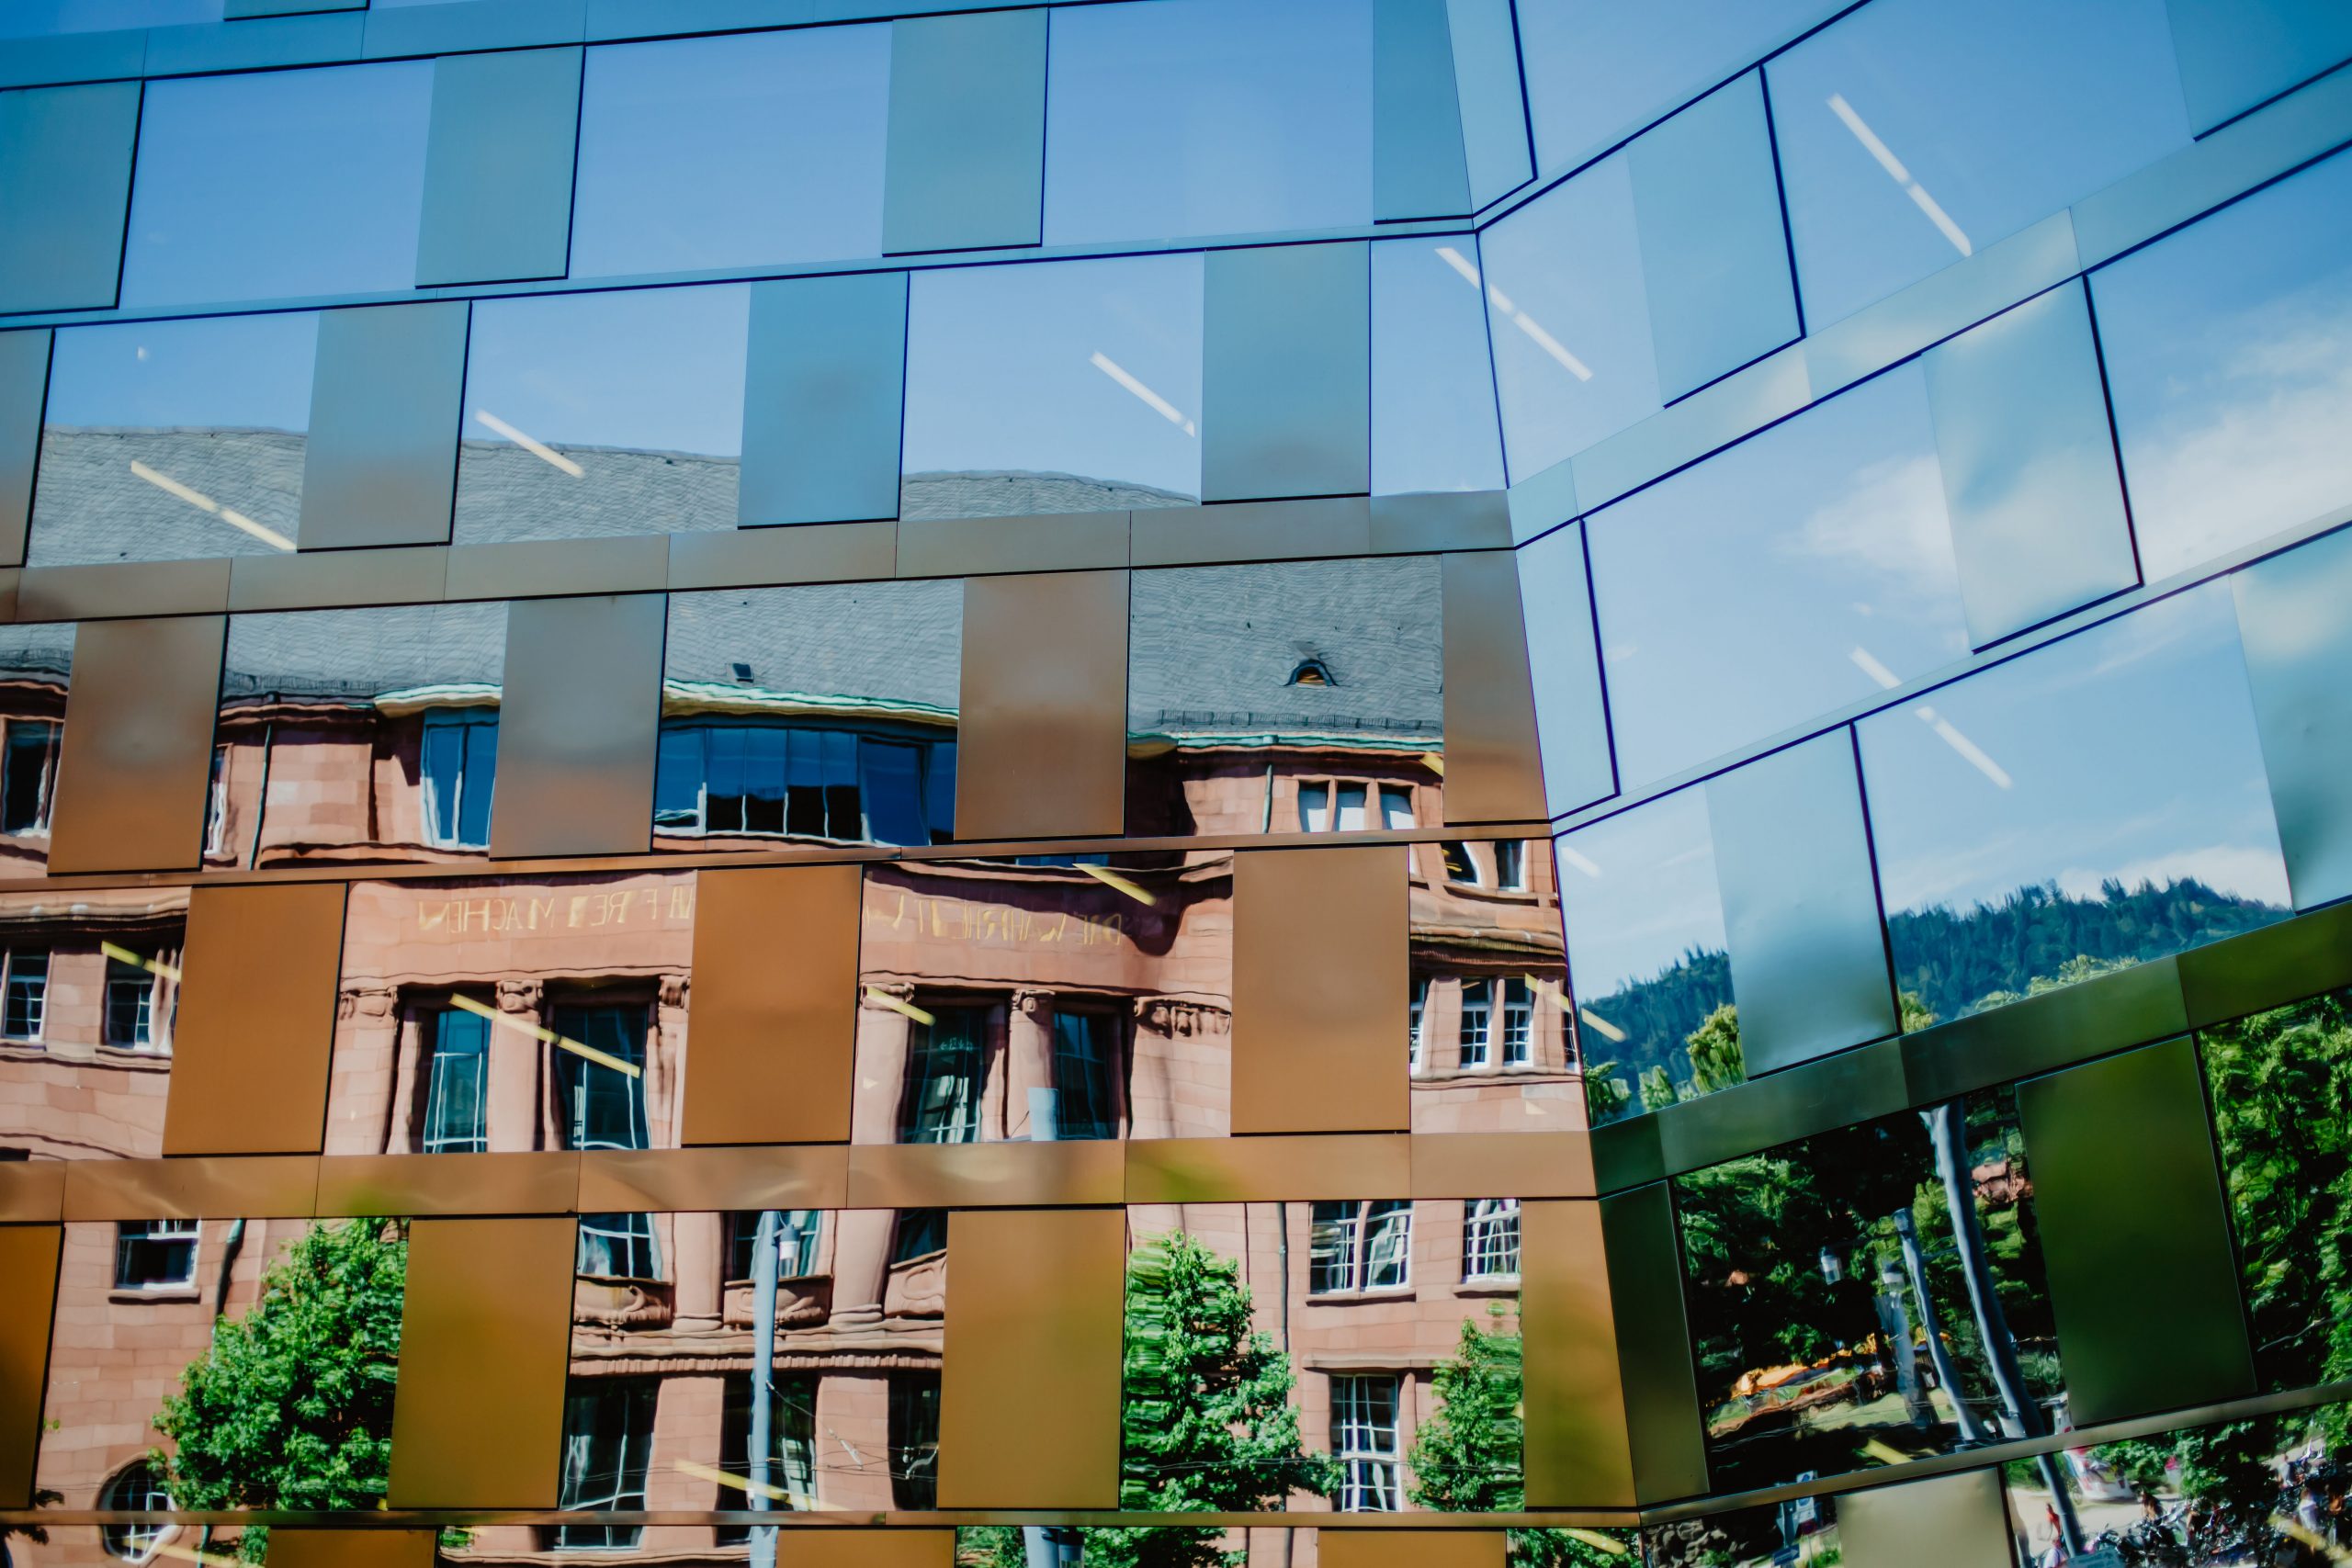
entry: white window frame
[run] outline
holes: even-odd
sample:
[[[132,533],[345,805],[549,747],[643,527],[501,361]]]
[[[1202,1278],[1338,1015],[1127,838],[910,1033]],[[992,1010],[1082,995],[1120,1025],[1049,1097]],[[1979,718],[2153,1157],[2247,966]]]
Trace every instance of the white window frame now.
[[[0,1037],[19,1043],[41,1043],[45,1037],[47,991],[51,975],[53,956],[49,949],[21,950],[11,948],[0,953]],[[17,976],[18,960],[31,957],[36,950],[41,962],[38,990],[28,990],[28,1016],[30,1027],[21,1034],[5,1032],[5,1009],[7,998],[13,994],[21,977],[30,987],[32,976]]]
[[[497,708],[464,707],[429,710],[424,716],[420,736],[418,762],[421,789],[421,830],[426,844],[432,848],[459,850],[487,848],[487,835],[482,844],[472,844],[462,841],[459,826],[464,818],[472,750],[472,736],[461,732],[477,728],[496,728],[501,716]],[[459,729],[459,740],[464,749],[457,771],[450,822],[441,821],[425,761],[429,738],[435,729]],[[493,801],[495,781],[492,780]]]
[[[1332,1374],[1330,1381],[1333,1454],[1342,1468],[1336,1509],[1341,1512],[1401,1512],[1404,1505],[1401,1473],[1400,1414],[1403,1403],[1402,1378],[1395,1373]]]
[[[108,1512],[172,1511],[176,1506],[162,1477],[148,1461],[141,1460],[115,1474],[100,1488],[98,1506]],[[164,1538],[178,1527],[167,1523],[123,1523],[101,1526],[100,1545],[107,1557],[141,1565],[154,1561]]]
[[[1501,891],[1522,892],[1529,890],[1527,869],[1529,858],[1527,841],[1523,840],[1495,840],[1490,846],[1495,858],[1496,872],[1495,886]]]
[[[1506,1067],[1532,1066],[1534,1032],[1534,990],[1525,978],[1512,976],[1501,981],[1502,997],[1500,1041],[1500,1064]]]
[[[1409,1200],[1317,1202],[1310,1207],[1308,1292],[1315,1296],[1404,1292],[1412,1288],[1412,1244],[1414,1203]],[[1318,1284],[1315,1272],[1319,1260],[1325,1277]]]
[[[1463,1277],[1464,1281],[1489,1282],[1519,1280],[1521,1269],[1521,1205],[1517,1198],[1467,1200],[1464,1204],[1464,1253]]]
[[[1459,1066],[1464,1070],[1485,1070],[1494,1066],[1494,981],[1490,979],[1464,979],[1461,983],[1460,1023],[1457,1032]]]
[[[190,1219],[153,1219],[118,1222],[112,1290],[120,1292],[176,1292],[193,1289],[197,1283],[201,1247],[200,1221]],[[127,1246],[141,1242],[168,1244],[187,1243],[187,1266],[184,1277],[144,1281],[126,1281],[122,1276]]]
[[[1419,1075],[1423,1071],[1425,1060],[1425,1036],[1426,1003],[1430,982],[1427,976],[1414,976],[1409,987],[1408,1017],[1408,1074]]]

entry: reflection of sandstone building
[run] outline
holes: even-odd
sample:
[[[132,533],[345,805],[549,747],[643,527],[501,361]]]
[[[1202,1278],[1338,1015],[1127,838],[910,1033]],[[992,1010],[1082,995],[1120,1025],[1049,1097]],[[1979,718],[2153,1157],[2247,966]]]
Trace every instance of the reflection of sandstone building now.
[[[44,870],[74,632],[71,624],[0,627],[0,878],[38,877]]]

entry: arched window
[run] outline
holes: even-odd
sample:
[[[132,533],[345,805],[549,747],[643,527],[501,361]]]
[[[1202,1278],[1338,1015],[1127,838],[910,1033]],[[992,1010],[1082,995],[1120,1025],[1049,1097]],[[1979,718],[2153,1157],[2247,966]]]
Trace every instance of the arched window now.
[[[175,1506],[162,1474],[144,1461],[123,1469],[101,1489],[99,1508],[108,1511],[171,1510]],[[126,1523],[100,1527],[101,1547],[109,1556],[133,1563],[150,1562],[162,1538],[174,1527],[157,1523]]]
[[[1308,657],[1300,661],[1294,669],[1286,683],[1292,685],[1333,686],[1339,684],[1328,666],[1319,658]]]

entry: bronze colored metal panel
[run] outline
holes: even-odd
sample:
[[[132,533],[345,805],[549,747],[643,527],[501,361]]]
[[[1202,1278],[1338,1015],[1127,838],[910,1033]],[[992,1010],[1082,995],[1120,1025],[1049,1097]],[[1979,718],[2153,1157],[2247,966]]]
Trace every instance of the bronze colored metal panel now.
[[[815,1146],[757,1145],[699,1149],[590,1152],[580,1156],[579,1207],[584,1213],[636,1213],[838,1209],[849,1206],[849,1153],[838,1145]]]
[[[0,332],[0,565],[22,563],[40,433],[51,342],[50,331]]]
[[[1128,573],[1119,570],[988,577],[966,582],[956,815],[957,837],[964,840],[1119,833],[1124,822]]]
[[[949,1290],[941,1400],[938,1501],[941,1507],[1109,1508],[1117,1506],[1125,1216],[1122,1209],[957,1212],[948,1221]]]
[[[469,330],[469,305],[461,299],[330,310],[321,313],[309,434],[305,445],[299,536],[302,549],[447,544],[450,535]]]
[[[922,577],[1123,568],[1129,564],[1129,513],[1117,511],[978,518],[902,519],[899,525],[897,576]]]
[[[1693,1359],[1683,1303],[1679,1238],[1668,1189],[1662,1181],[1600,1201],[1636,1501],[1645,1504],[1703,1493],[1709,1487]]]
[[[395,1400],[388,1503],[392,1507],[551,1507],[557,1505],[577,1224],[568,1219],[422,1219],[412,1226],[404,1305],[401,1376]]]
[[[988,1208],[1040,1205],[1117,1204],[1123,1201],[1125,1170],[1121,1143],[1108,1140],[955,1145],[854,1145],[848,1152],[848,1208]]]
[[[682,1142],[687,1145],[842,1142],[849,1138],[855,1025],[862,869],[849,865],[701,872],[696,879],[691,1003],[692,1046],[684,1091]]]
[[[1354,1529],[1322,1529],[1317,1532],[1317,1559],[1323,1568],[1502,1568],[1506,1554],[1507,1533],[1501,1530]]]
[[[1579,1130],[1498,1135],[1477,1133],[1413,1134],[1411,1141],[1412,1169],[1409,1194],[1414,1197],[1474,1199],[1506,1194],[1527,1198],[1591,1198],[1597,1194],[1590,1135]]]
[[[1631,1506],[1635,1501],[1632,1453],[1600,1203],[1589,1201],[1522,1201],[1521,1212],[1521,1320],[1524,1358],[1524,1469],[1528,1506]]]
[[[229,609],[235,612],[440,603],[444,596],[447,551],[440,547],[426,546],[232,558],[230,564]]]
[[[2188,1025],[2198,1029],[2352,983],[2352,902],[2303,915],[2183,954],[2177,960]]]
[[[571,1213],[580,1190],[582,1155],[565,1151],[548,1152],[333,1156],[321,1159],[314,1213],[321,1217],[555,1214]]]
[[[320,1160],[315,1156],[206,1156],[148,1160],[79,1160],[68,1162],[62,1216],[68,1222],[232,1216],[250,1218],[307,1218],[314,1213]]]
[[[1220,503],[1207,506],[1145,509],[1131,513],[1132,565],[1148,567],[1275,559],[1358,556],[1373,551],[1372,503],[1363,496]]]
[[[122,562],[27,568],[20,585],[19,617],[26,620],[93,620],[214,613],[227,608],[232,563],[226,558],[198,560]]]
[[[1235,855],[1235,953],[1231,1125],[1234,1134],[1401,1131],[1408,1128],[1408,852],[1403,846],[1385,845],[1304,851],[1252,851]]]
[[[2184,1037],[2024,1082],[2017,1095],[2070,1411],[2077,1427],[2252,1393],[2256,1378],[2228,1221],[2195,1047]]]
[[[650,848],[667,598],[662,594],[526,601],[510,605],[500,728],[498,791],[492,819],[492,855],[496,858],[644,852]]]
[[[1903,1109],[1909,1103],[1900,1040],[1888,1040],[1806,1064],[1672,1106],[1657,1113],[1664,1169],[1668,1175],[1685,1172],[1796,1138],[1868,1120]]]
[[[783,1536],[780,1559],[786,1568],[953,1568],[956,1533],[953,1529],[824,1529],[794,1530]]]
[[[898,524],[883,521],[713,531],[671,536],[667,582],[671,590],[878,580],[893,576]]]
[[[1126,1145],[1127,1201],[1137,1204],[1361,1198],[1365,1193],[1410,1191],[1413,1140],[1398,1134],[1280,1136],[1135,1141]],[[1513,1142],[1539,1134],[1513,1134]]]
[[[1536,738],[1533,698],[1515,554],[1503,550],[1443,556],[1444,817],[1448,824],[1513,820],[1544,821],[1548,816]]]
[[[1508,491],[1492,491],[1381,494],[1370,498],[1370,553],[1420,553],[1449,550],[1508,549],[1512,547]]]
[[[166,1155],[305,1154],[321,1150],[340,967],[345,888],[339,882],[197,888],[190,897],[185,964],[162,1147]]]
[[[8,1282],[8,1310],[0,1315],[0,1508],[30,1508],[35,1454],[40,1429],[48,1355],[62,1238],[62,1225],[0,1225],[0,1279]]]
[[[1987,1469],[1840,1495],[1837,1501],[1837,1528],[1844,1562],[1853,1568],[2012,1568],[2013,1559],[2008,1514],[1997,1469]]]
[[[617,537],[498,542],[451,546],[447,551],[446,596],[452,600],[547,597],[659,591],[668,580],[668,535],[650,534]]]
[[[78,628],[62,739],[49,860],[51,874],[196,868],[200,863],[213,732],[226,628],[225,616],[94,622]]]
[[[299,1529],[276,1526],[269,1530],[268,1559],[273,1568],[433,1568],[435,1559],[436,1530]]]
[[[51,1160],[23,1160],[0,1164],[0,1223],[54,1222],[62,1218],[66,1174],[72,1162]]]
[[[1909,1098],[1916,1103],[1931,1103],[2186,1032],[2189,1022],[2183,1004],[2180,961],[2167,956],[1914,1033],[1902,1041]]]

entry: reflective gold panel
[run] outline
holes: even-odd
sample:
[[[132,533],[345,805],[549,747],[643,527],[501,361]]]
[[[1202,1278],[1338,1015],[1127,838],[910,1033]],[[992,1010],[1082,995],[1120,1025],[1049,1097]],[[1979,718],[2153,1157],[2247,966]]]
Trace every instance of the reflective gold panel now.
[[[1444,818],[1447,822],[1542,821],[1547,818],[1516,558],[1510,550],[1448,554],[1442,558],[1445,758]]]
[[[1609,1275],[1598,1203],[1583,1201],[1526,1202],[1521,1213],[1523,1354],[1527,1503],[1532,1506],[1630,1506],[1634,1503],[1634,1477]]]
[[[1548,1198],[1590,1198],[1597,1192],[1589,1135],[1582,1133],[1554,1133],[1521,1138],[1498,1139],[1473,1134],[1414,1134],[1411,1140],[1411,1191],[1415,1197],[1466,1197],[1499,1190]]]
[[[1127,704],[1128,574],[1123,570],[973,578],[965,583],[961,732],[956,786],[956,836],[963,840],[1119,833],[1124,821],[1125,757],[1122,739]]]
[[[659,724],[666,596],[652,594],[526,600],[509,605],[500,725],[501,808],[492,814],[490,845],[495,858],[642,852],[649,847]]]
[[[1235,1134],[1402,1130],[1409,1125],[1408,1076],[1396,1044],[1408,1038],[1407,851],[1400,845],[1244,853],[1235,857],[1234,1130]]]
[[[635,1151],[598,1150],[580,1156],[578,1206],[582,1210],[643,1209],[648,1210],[797,1208],[838,1208],[847,1204],[850,1181],[848,1151],[842,1146],[747,1145],[684,1150]]]
[[[434,1561],[436,1532],[429,1530],[338,1530],[275,1527],[270,1532],[266,1560],[271,1568],[430,1568]]]
[[[344,887],[337,883],[199,888],[189,903],[188,969],[163,1140],[166,1155],[315,1153],[320,1147],[334,1027],[334,987],[342,938]]]
[[[1998,1471],[1987,1470],[1845,1494],[1837,1500],[1837,1523],[1845,1562],[1851,1568],[2010,1568],[2013,1562],[2008,1516]]]
[[[320,1161],[314,1213],[322,1216],[398,1213],[415,1216],[570,1213],[580,1195],[580,1155],[548,1152],[472,1156],[345,1156]]]
[[[1503,1568],[1508,1540],[1504,1531],[1362,1529],[1326,1529],[1316,1533],[1318,1568]]]
[[[951,1507],[1109,1508],[1119,1499],[1122,1290],[1125,1211],[1109,1209],[958,1212],[949,1216],[949,1246],[956,1261],[940,1415],[939,1506]]]
[[[680,1143],[690,1145],[839,1142],[850,1136],[852,1061],[857,1020],[860,867],[838,866],[700,872],[696,880],[697,911],[691,954],[696,1057],[684,1093]]]
[[[1338,1134],[1237,1138],[1190,1138],[1133,1143],[1126,1147],[1128,1200],[1133,1203],[1235,1202],[1277,1191],[1303,1199],[1336,1198],[1366,1191],[1403,1192],[1411,1190],[1411,1144],[1406,1136],[1392,1134]]]
[[[62,1217],[65,1180],[69,1168],[61,1163],[11,1159],[0,1162],[0,1223],[51,1222]]]
[[[565,1325],[570,1315],[578,1225],[569,1219],[418,1220],[411,1229],[401,1380],[395,1406],[389,1502],[393,1507],[548,1507],[558,1504],[564,1412]]]
[[[783,1549],[782,1561],[791,1568],[950,1568],[955,1557],[956,1532],[952,1530],[890,1529],[887,1530],[823,1529],[797,1531]]]
[[[66,1165],[62,1216],[69,1221],[129,1219],[157,1215],[188,1218],[230,1213],[258,1217],[302,1217],[313,1211],[320,1161],[312,1156],[200,1156],[149,1160],[77,1161]]]
[[[41,1404],[63,1231],[57,1225],[0,1225],[0,1279],[10,1282],[10,1308],[0,1315],[0,1507],[17,1508],[32,1506],[33,1460],[41,1424]]]
[[[58,807],[54,816],[49,863],[54,873],[192,869],[199,863],[212,755],[213,723],[226,623],[222,615],[88,622],[74,637],[76,677],[62,740]]]
[[[850,1150],[849,1201],[861,1206],[911,1207],[999,1207],[1030,1205],[1115,1204],[1123,1198],[1125,1168],[1118,1145],[1106,1142],[1069,1142],[1046,1145],[1010,1144],[982,1148],[957,1148],[939,1145],[854,1146]]]

